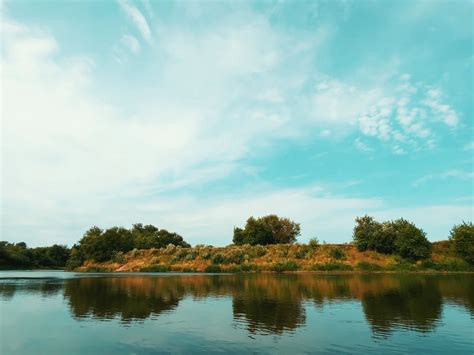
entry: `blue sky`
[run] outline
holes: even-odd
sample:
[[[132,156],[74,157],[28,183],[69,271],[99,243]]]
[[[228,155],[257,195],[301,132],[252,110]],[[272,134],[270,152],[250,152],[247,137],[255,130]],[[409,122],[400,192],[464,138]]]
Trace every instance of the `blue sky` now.
[[[247,217],[276,213],[302,223],[301,242],[315,236],[330,243],[350,241],[355,216],[369,214],[381,219],[410,218],[426,231],[430,240],[446,239],[452,225],[473,219],[473,170],[473,2],[467,1],[121,1],[4,1],[1,12],[2,31],[2,239],[37,245],[56,243],[74,244],[90,226],[130,225],[139,221],[181,233],[190,243],[225,245],[231,242],[233,227],[243,225]]]

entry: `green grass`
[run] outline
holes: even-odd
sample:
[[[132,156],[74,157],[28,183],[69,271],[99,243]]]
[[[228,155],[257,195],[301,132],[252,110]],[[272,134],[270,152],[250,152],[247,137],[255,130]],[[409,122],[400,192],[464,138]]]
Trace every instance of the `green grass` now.
[[[318,264],[312,265],[311,270],[316,271],[346,271],[353,270],[352,266],[347,264],[339,263],[328,263],[324,264]]]
[[[218,265],[210,265],[206,267],[205,270],[206,273],[220,273],[222,271],[220,266]]]
[[[384,268],[379,265],[372,263],[363,261],[358,263],[357,262],[356,268],[363,271],[379,271],[384,270],[382,269]]]
[[[156,265],[152,265],[144,267],[140,269],[140,272],[166,272],[170,271],[170,266],[166,265],[154,264]]]

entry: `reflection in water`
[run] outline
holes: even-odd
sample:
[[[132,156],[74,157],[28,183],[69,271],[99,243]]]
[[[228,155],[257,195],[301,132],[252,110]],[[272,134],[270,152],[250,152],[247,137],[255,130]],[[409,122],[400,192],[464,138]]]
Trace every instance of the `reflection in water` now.
[[[62,291],[71,313],[75,318],[91,318],[103,320],[119,318],[124,322],[133,322],[175,310],[183,298],[204,299],[211,297],[231,297],[233,317],[238,327],[243,324],[249,333],[274,334],[292,332],[306,323],[306,308],[309,301],[322,308],[329,301],[360,300],[366,318],[374,334],[385,336],[398,327],[423,332],[431,331],[439,323],[443,302],[455,303],[465,307],[474,315],[474,277],[470,275],[350,275],[326,276],[310,274],[294,275],[250,274],[246,275],[132,275],[109,275],[101,277],[76,277],[62,280],[56,279],[16,280],[0,279],[0,299],[9,300],[18,292],[38,293],[45,297],[56,295]]]

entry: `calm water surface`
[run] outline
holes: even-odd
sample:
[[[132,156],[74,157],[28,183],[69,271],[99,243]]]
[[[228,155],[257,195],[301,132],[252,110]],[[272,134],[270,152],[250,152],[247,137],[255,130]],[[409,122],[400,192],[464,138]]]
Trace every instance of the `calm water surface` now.
[[[279,353],[286,354],[309,353],[415,353],[474,354],[474,275],[316,275],[312,274],[298,275],[259,274],[239,275],[147,274],[79,274],[59,272],[0,272],[0,354],[137,354],[160,353]]]

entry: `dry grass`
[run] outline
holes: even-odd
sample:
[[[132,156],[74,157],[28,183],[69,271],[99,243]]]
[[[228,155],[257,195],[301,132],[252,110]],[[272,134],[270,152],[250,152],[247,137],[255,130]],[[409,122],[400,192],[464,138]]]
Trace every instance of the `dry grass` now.
[[[287,245],[252,246],[249,245],[239,246],[216,247],[200,245],[190,248],[183,248],[170,245],[165,249],[133,250],[123,255],[120,262],[106,262],[100,263],[88,261],[77,271],[99,270],[125,272],[166,268],[172,271],[203,272],[209,267],[225,272],[252,271],[285,271],[286,266],[293,271],[296,265],[297,270],[308,271],[312,270],[325,269],[324,266],[333,266],[356,270],[359,268],[361,262],[375,265],[374,269],[395,270],[398,265],[407,265],[406,261],[401,260],[399,256],[382,254],[372,251],[359,252],[353,244],[325,244],[314,247],[304,244],[289,244]],[[438,242],[433,245],[432,260],[436,262],[449,262],[458,260],[451,254],[448,242]],[[418,262],[413,267],[422,263]]]

